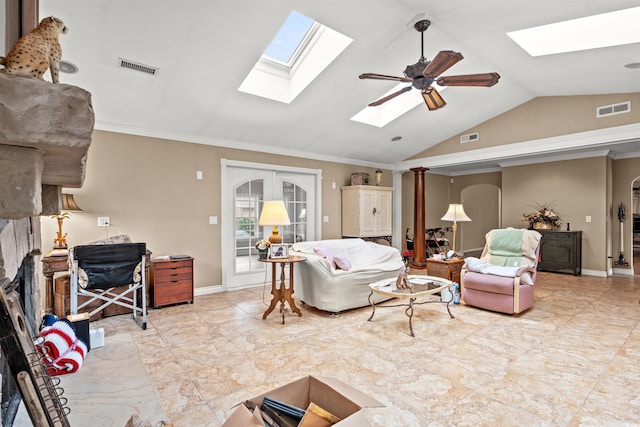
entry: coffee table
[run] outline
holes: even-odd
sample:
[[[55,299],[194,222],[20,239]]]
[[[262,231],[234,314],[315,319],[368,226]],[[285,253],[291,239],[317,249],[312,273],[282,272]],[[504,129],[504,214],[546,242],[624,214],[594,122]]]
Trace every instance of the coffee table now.
[[[407,307],[405,313],[409,319],[409,327],[411,336],[415,337],[412,324],[413,309],[414,305],[418,305],[430,303],[444,303],[451,318],[455,317],[451,312],[449,306],[453,299],[452,293],[449,301],[438,301],[434,300],[419,302],[415,302],[419,298],[435,294],[441,292],[452,285],[452,281],[440,277],[421,275],[409,275],[408,278],[411,285],[411,289],[396,289],[396,279],[387,279],[369,284],[370,289],[369,302],[373,310],[371,315],[367,321],[371,321],[374,317],[376,305],[372,302],[371,297],[374,293],[395,298],[408,299],[408,303],[385,305],[378,304],[379,307]]]

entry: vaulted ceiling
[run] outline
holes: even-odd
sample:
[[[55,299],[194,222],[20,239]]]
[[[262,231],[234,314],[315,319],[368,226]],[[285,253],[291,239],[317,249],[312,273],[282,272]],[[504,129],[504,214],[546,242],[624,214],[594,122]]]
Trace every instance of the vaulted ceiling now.
[[[534,98],[544,96],[640,92],[640,71],[623,67],[627,63],[640,62],[640,43],[532,58],[507,36],[507,32],[574,18],[639,6],[639,0],[343,0],[339,1],[283,0],[183,0],[163,1],[141,0],[49,0],[40,2],[40,16],[56,15],[64,20],[70,32],[60,37],[64,58],[80,67],[77,74],[61,74],[61,82],[81,86],[92,93],[98,129],[329,160],[347,161],[364,165],[389,167],[440,142]],[[293,9],[352,38],[353,42],[289,105],[238,91],[238,87]],[[412,26],[420,18],[433,22],[425,34],[425,56],[431,60],[439,50],[460,51],[465,57],[446,74],[460,74],[495,71],[501,74],[500,83],[490,88],[449,87],[443,94],[448,106],[431,112],[422,103],[381,129],[349,120],[360,110],[394,86],[394,82],[359,80],[358,75],[367,71],[400,76],[406,65],[415,63],[420,55],[420,35]],[[119,67],[119,57],[160,69],[154,76]],[[402,136],[401,142],[391,143],[395,136]]]

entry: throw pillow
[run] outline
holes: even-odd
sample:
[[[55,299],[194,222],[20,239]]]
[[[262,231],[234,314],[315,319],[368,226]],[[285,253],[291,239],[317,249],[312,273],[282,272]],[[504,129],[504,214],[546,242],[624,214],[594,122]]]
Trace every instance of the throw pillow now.
[[[329,263],[330,267],[334,269],[336,268],[336,264],[334,260],[334,257],[329,248],[322,244],[320,244],[314,248],[314,252],[318,255],[326,258]]]
[[[348,271],[351,269],[351,264],[349,260],[345,257],[341,255],[334,255],[334,260],[336,267],[343,270]]]

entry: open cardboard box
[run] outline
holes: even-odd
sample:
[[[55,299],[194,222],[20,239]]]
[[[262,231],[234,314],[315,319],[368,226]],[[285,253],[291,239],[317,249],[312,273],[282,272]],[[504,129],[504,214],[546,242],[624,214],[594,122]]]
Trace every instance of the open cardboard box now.
[[[365,407],[381,407],[385,405],[366,394],[336,379],[327,377],[306,376],[278,388],[269,391],[261,395],[249,399],[259,407],[264,396],[279,400],[298,407],[305,410],[311,402],[313,402],[342,420],[333,426],[344,427],[363,427],[371,426],[361,409]],[[265,427],[258,410],[254,414],[241,404],[224,423],[222,427]]]

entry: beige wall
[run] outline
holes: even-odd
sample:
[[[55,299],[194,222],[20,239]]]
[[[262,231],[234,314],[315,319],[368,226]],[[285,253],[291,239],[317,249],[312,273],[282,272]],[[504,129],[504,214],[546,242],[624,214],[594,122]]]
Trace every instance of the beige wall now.
[[[221,191],[220,179],[222,158],[252,162],[322,169],[322,216],[329,216],[329,223],[322,223],[322,238],[341,238],[341,186],[350,184],[351,172],[368,172],[373,179],[375,169],[343,164],[280,156],[272,153],[260,153],[206,145],[96,131],[89,152],[85,182],[81,188],[62,190],[75,195],[75,199],[84,212],[72,213],[72,217],[64,222],[69,247],[120,234],[128,234],[134,241],[145,242],[154,256],[172,254],[189,254],[195,258],[194,272],[196,288],[221,284],[221,248],[220,235]],[[52,219],[44,216],[41,220],[43,238],[42,248],[45,254],[52,248],[58,224]],[[97,227],[97,219],[100,215],[110,217],[111,227]],[[391,171],[384,170],[383,183],[392,183]],[[208,225],[209,216],[218,216],[218,225]],[[196,180],[197,170],[203,171],[203,180]],[[334,181],[337,189],[331,188]]]
[[[502,173],[503,227],[522,227],[527,225],[521,221],[522,214],[534,212],[536,203],[550,203],[562,221],[561,229],[566,229],[566,224],[570,223],[571,230],[583,230],[583,269],[604,272],[609,268],[606,249],[607,223],[607,165],[608,161],[606,157],[592,158],[505,168]],[[586,222],[586,216],[591,216],[591,223]]]
[[[464,131],[457,135],[415,155],[411,159],[454,153],[550,137],[638,123],[640,122],[640,108],[636,108],[640,103],[640,93],[579,96],[545,97],[536,98],[492,119]],[[614,115],[602,118],[596,118],[596,107],[631,101],[632,105],[630,113]],[[480,139],[476,142],[460,144],[460,135],[479,131]]]

